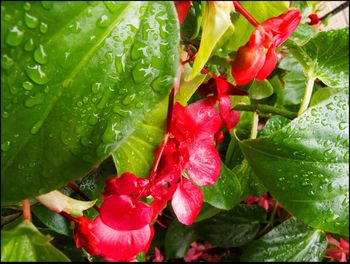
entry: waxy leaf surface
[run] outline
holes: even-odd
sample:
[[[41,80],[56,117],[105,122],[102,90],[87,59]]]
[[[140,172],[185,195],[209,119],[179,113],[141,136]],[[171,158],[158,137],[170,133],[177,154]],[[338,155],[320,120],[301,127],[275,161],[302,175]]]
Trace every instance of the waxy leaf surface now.
[[[1,111],[2,115],[1,170],[2,201],[8,203],[47,192],[58,187],[75,178],[80,178],[122,144],[134,130],[135,123],[142,120],[145,114],[154,108],[161,100],[167,96],[173,84],[178,66],[179,27],[173,3],[169,2],[63,2],[42,3],[2,2],[1,44],[2,68]]]
[[[349,231],[349,159],[349,117],[348,94],[343,92],[332,96],[309,109],[303,114],[281,129],[266,137],[262,137],[257,139],[240,141],[241,148],[245,156],[256,175],[272,195],[276,199],[294,216],[310,226],[338,234],[347,235]]]

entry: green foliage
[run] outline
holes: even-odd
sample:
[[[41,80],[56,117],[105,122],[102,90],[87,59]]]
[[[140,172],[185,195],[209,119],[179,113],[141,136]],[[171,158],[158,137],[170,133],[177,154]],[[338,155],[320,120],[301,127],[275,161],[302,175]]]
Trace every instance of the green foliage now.
[[[1,231],[1,261],[8,262],[31,262],[35,261],[44,262],[68,262],[70,261],[65,255],[50,244],[52,238],[42,235],[36,228],[32,223],[27,220],[24,221],[13,229],[4,231]]]
[[[288,220],[276,227],[267,234],[250,244],[244,251],[244,253],[241,258],[242,261],[257,262],[318,262],[322,261],[327,244],[327,240],[325,234],[320,230],[309,227],[294,218]]]
[[[139,121],[167,95],[172,87],[178,66],[178,25],[174,8],[171,2],[117,2],[113,4],[98,2],[94,5],[90,5],[86,2],[68,3],[53,2],[48,8],[43,7],[40,2],[33,2],[28,13],[39,21],[37,26],[33,21],[23,21],[25,10],[22,2],[2,3],[2,20],[6,18],[6,23],[1,23],[2,35],[2,85],[1,94],[4,101],[1,105],[2,121],[7,127],[1,131],[2,145],[1,174],[2,202],[13,202],[47,192],[85,174],[125,141],[135,129],[135,122]]]

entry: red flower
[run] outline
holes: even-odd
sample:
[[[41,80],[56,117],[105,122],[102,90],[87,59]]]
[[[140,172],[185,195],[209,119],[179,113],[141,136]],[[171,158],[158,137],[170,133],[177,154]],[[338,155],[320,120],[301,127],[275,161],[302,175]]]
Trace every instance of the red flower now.
[[[308,23],[308,25],[312,26],[317,25],[321,22],[321,21],[317,14],[313,13],[311,14],[307,17],[311,20]]]
[[[250,39],[246,45],[239,48],[237,52],[235,60],[232,63],[232,68],[231,72],[235,80],[238,85],[243,85],[249,82],[255,78],[259,81],[263,80],[268,77],[275,67],[277,63],[276,49],[291,35],[298,25],[301,19],[301,12],[295,9],[292,9],[279,16],[265,20],[260,26],[259,24],[251,36]]]
[[[175,213],[179,221],[180,222],[186,225],[191,225],[199,213],[203,202],[203,195],[201,190],[190,181],[184,178],[183,178],[181,182],[178,184],[172,200],[172,206]]]
[[[271,212],[276,202],[275,200],[271,199],[269,201],[269,195],[268,193],[264,193],[262,197],[252,196],[248,197],[243,201],[247,204],[252,204],[256,202],[258,202],[260,206],[261,206],[266,210],[269,212]],[[277,214],[282,208],[282,207],[279,203],[276,209]]]
[[[213,246],[207,242],[201,243],[197,242],[193,242],[184,259],[185,262],[198,262],[201,258],[206,261],[211,262],[220,262],[221,260],[220,256],[215,254],[216,255],[212,255],[205,252],[213,248]]]
[[[339,241],[338,241],[330,235],[328,233],[327,238],[328,244],[330,245],[337,246],[335,247],[330,247],[326,249],[326,254],[327,254],[326,258],[328,258],[332,260],[337,260],[341,262],[346,262],[348,261],[349,251],[349,243],[345,240],[341,238],[339,243]]]
[[[184,22],[187,16],[190,4],[191,4],[191,1],[174,1],[174,2],[178,16],[179,21],[180,25]]]
[[[155,258],[151,261],[154,262],[162,262],[164,261],[164,257],[161,253],[159,249],[156,247],[154,248],[155,254]]]
[[[99,240],[91,231],[93,224],[94,226],[94,221],[86,218],[84,217],[79,217],[76,221],[75,226],[74,233],[76,245],[77,248],[85,248],[92,256],[99,255],[101,251],[100,252],[99,244]]]

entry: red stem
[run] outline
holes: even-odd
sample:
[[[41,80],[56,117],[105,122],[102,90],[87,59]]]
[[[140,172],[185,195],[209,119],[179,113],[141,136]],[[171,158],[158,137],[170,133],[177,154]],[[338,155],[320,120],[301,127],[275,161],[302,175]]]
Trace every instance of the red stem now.
[[[73,217],[67,213],[63,211],[59,213],[59,214],[67,219],[76,223],[78,222],[78,219]]]
[[[237,11],[245,17],[248,21],[249,22],[255,27],[258,27],[260,24],[257,20],[248,13],[246,9],[244,9],[244,7],[240,5],[238,1],[233,1],[234,6]]]
[[[158,153],[157,152],[157,156],[151,172],[150,180],[151,182],[154,181],[155,177],[156,177],[156,173],[160,160],[166,144],[167,144],[170,134],[168,133],[167,132],[162,142],[162,144]]]
[[[91,199],[83,192],[74,184],[70,182],[69,183],[68,181],[67,186],[70,188],[74,191],[85,200],[87,201],[91,201]],[[96,204],[92,207],[98,212],[99,212],[99,209]]]
[[[170,95],[169,93],[168,109],[167,116],[166,133],[170,133],[169,132],[171,128],[172,117],[174,101],[174,87],[171,91]]]
[[[24,199],[26,200],[22,200],[23,212],[23,220],[27,220],[31,221],[31,213],[30,204],[28,199]]]

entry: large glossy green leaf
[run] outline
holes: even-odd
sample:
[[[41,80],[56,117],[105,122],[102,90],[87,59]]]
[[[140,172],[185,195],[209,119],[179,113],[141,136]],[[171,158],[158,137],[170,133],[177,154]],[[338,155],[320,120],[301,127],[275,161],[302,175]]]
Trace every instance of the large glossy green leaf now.
[[[249,163],[260,180],[276,199],[294,216],[313,227],[340,234],[347,235],[349,231],[349,184],[348,180],[349,140],[348,93],[338,93],[310,108],[303,114],[291,122],[286,126],[267,137],[260,138],[253,140],[246,140],[239,142],[242,150]]]
[[[143,119],[145,113],[154,108],[170,92],[178,66],[178,53],[179,31],[175,8],[171,2],[64,2],[41,3],[8,2],[2,3],[1,44],[2,68],[1,81],[2,145],[1,174],[2,202],[13,202],[52,190],[75,178],[81,177],[123,143],[135,129],[135,122]]]
[[[194,225],[196,231],[200,236],[200,238],[204,239],[211,243],[213,246],[228,247],[236,247],[244,245],[253,239],[257,233],[260,227],[260,222],[266,220],[266,212],[260,205],[249,205],[241,204],[236,206],[233,210],[227,212],[223,212],[207,220],[199,222]]]
[[[315,229],[305,225],[296,219],[292,218],[284,222],[259,239],[252,242],[244,252],[241,258],[242,261],[257,262],[318,262],[322,261],[327,245],[326,235],[321,230]]]
[[[267,19],[273,17],[277,16],[283,13],[288,9],[285,1],[241,1],[240,3],[258,22],[262,22]],[[236,51],[239,47],[244,45],[248,41],[251,34],[254,30],[254,27],[241,15],[237,15],[233,20],[235,27],[235,31],[231,37],[230,48],[231,51]]]
[[[148,177],[155,157],[154,150],[161,144],[165,131],[165,125],[167,113],[168,99],[166,98],[158,104],[152,111],[146,114],[144,120],[136,124],[134,132],[129,137],[117,150],[113,152],[113,158],[117,167],[119,175],[125,172],[129,172],[133,173],[139,177]],[[186,105],[188,101],[193,94],[206,77],[206,75],[202,74],[198,75],[193,79],[189,81],[184,80],[190,75],[191,68],[188,64],[184,67],[184,71],[181,76],[179,91],[175,97],[175,101],[177,101],[184,105]]]
[[[169,226],[166,233],[165,240],[165,247],[166,259],[180,258],[184,257],[191,243],[197,239],[198,237],[194,229],[194,228],[183,225],[175,219]]]
[[[299,46],[296,44],[289,45],[291,51],[296,58],[300,61],[304,68],[305,72],[311,72],[314,77],[323,81],[327,86],[343,88],[349,87],[349,82],[348,78],[349,72],[349,32],[348,28],[343,28],[345,29],[333,30],[319,33],[315,36],[303,46]]]
[[[12,230],[1,231],[1,261],[8,262],[14,262],[12,261],[21,262],[47,262],[51,261],[56,262],[69,262],[70,260],[61,252],[50,244],[51,238],[40,233],[32,223],[28,221],[24,221]]]
[[[235,173],[230,170],[224,163],[221,163],[220,174],[218,179],[215,184],[205,187],[201,187],[204,197],[204,201],[212,205],[217,208],[227,210],[231,210],[234,206],[240,202],[241,192],[241,188],[240,183]]]

